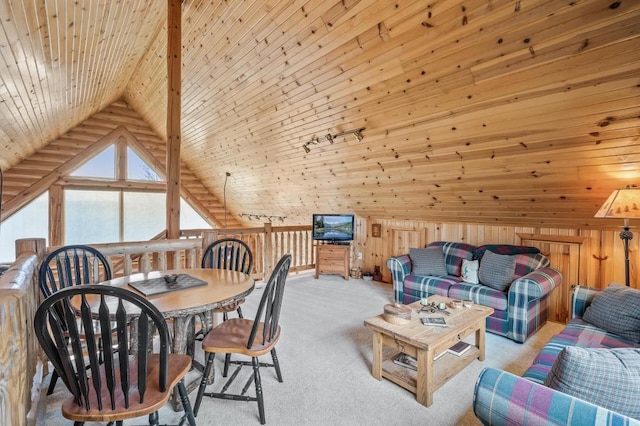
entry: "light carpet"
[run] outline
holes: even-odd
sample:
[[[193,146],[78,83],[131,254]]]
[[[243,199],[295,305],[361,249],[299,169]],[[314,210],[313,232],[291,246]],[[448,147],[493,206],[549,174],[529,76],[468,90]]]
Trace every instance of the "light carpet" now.
[[[562,324],[549,322],[523,345],[487,332],[486,357],[484,363],[476,360],[435,392],[433,405],[427,408],[417,403],[413,394],[386,380],[378,381],[371,376],[372,334],[363,324],[364,319],[382,313],[384,305],[392,300],[392,287],[388,284],[323,275],[316,280],[309,272],[288,277],[285,291],[281,317],[282,335],[277,347],[284,383],[278,383],[273,369],[261,368],[267,425],[278,425],[480,425],[472,410],[472,399],[475,382],[482,368],[489,366],[503,369],[519,375],[526,370],[537,353],[552,336],[563,328]],[[260,425],[256,402],[237,402],[204,397],[197,420],[198,425]],[[38,425],[58,425],[71,424],[60,415],[60,403],[70,394],[60,381],[53,396],[45,396],[48,377],[44,384]],[[262,289],[257,289],[248,297],[243,309],[246,318],[252,318],[262,293]],[[160,411],[160,423],[175,423],[179,417],[169,406]],[[208,390],[220,388],[222,356],[216,356],[216,381]],[[145,417],[124,424],[145,424]],[[196,395],[195,390],[189,395],[193,405]],[[236,379],[241,387],[247,379]],[[251,369],[246,368],[240,375],[249,373]],[[190,378],[196,378],[196,373],[192,371]],[[196,356],[203,359],[200,351]]]

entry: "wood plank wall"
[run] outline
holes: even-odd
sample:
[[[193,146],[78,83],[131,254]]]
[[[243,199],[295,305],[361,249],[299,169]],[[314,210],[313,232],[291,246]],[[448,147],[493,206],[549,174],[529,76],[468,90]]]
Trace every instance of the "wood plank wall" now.
[[[408,253],[408,247],[420,247],[430,242],[439,240],[464,242],[476,245],[497,243],[510,244],[522,244],[538,247],[550,260],[552,265],[563,274],[562,287],[555,290],[551,300],[550,318],[556,321],[564,322],[568,319],[570,298],[569,293],[572,285],[579,284],[602,288],[613,282],[624,283],[624,248],[619,236],[619,230],[598,230],[559,228],[545,228],[459,223],[415,221],[400,221],[370,218],[357,218],[356,240],[353,245],[352,266],[359,266],[365,271],[373,271],[375,266],[380,266],[384,282],[392,283],[392,277],[385,264],[390,256]],[[640,264],[640,240],[636,237],[630,241],[630,281],[632,287],[640,289],[638,271]],[[381,237],[377,238],[371,236],[371,227],[373,223],[380,224],[382,229]],[[362,252],[362,260],[358,260],[358,252]]]

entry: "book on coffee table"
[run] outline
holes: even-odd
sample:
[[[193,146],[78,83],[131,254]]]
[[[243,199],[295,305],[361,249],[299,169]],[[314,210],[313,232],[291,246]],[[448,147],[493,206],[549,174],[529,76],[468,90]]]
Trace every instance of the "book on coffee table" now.
[[[417,362],[416,358],[413,357],[404,353],[399,353],[393,360],[393,362],[404,367],[405,367],[409,368],[413,370],[417,370]]]
[[[423,325],[432,326],[447,327],[448,326],[444,317],[425,317],[421,319],[421,321]]]
[[[470,349],[472,345],[463,341],[459,341],[459,342],[450,347],[447,351],[448,352],[455,355],[460,356]]]

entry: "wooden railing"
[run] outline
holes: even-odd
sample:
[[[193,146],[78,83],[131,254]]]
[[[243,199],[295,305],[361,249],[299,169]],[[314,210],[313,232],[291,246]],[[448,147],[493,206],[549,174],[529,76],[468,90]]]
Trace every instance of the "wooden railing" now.
[[[289,272],[294,272],[315,268],[315,262],[314,249],[310,226],[294,226],[272,227],[270,223],[263,226],[265,227],[210,230],[202,232],[204,248],[217,239],[222,238],[237,238],[248,244],[254,254],[254,274],[269,276],[274,266],[284,254],[292,254],[292,263]]]
[[[43,376],[46,372],[42,354],[33,331],[33,319],[39,302],[40,292],[37,283],[38,266],[44,252],[45,239],[16,241],[16,260],[7,271],[0,276],[0,425],[34,425],[36,421],[37,406],[40,393],[38,391]]]
[[[148,241],[89,244],[99,250],[108,258],[114,276],[130,275],[134,273],[156,270],[194,268],[199,267],[203,249],[217,239],[230,237],[240,239],[248,244],[254,255],[254,264],[252,274],[256,279],[263,279],[269,276],[277,261],[285,254],[291,254],[293,258],[290,273],[314,268],[314,250],[310,226],[292,226],[274,227],[266,223],[263,227],[205,230],[190,230],[182,231],[182,238],[171,240],[161,239]],[[49,247],[48,252],[56,248]]]

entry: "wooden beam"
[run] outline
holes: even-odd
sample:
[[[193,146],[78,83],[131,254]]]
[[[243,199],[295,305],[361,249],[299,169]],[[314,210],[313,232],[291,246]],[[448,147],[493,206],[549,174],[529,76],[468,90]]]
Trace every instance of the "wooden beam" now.
[[[181,138],[180,120],[181,112],[181,21],[182,14],[181,2],[177,0],[168,0],[167,27],[167,116],[167,156],[166,165],[167,169],[166,178],[167,182],[166,201],[166,213],[167,239],[173,239],[179,238],[180,228],[180,160]]]

